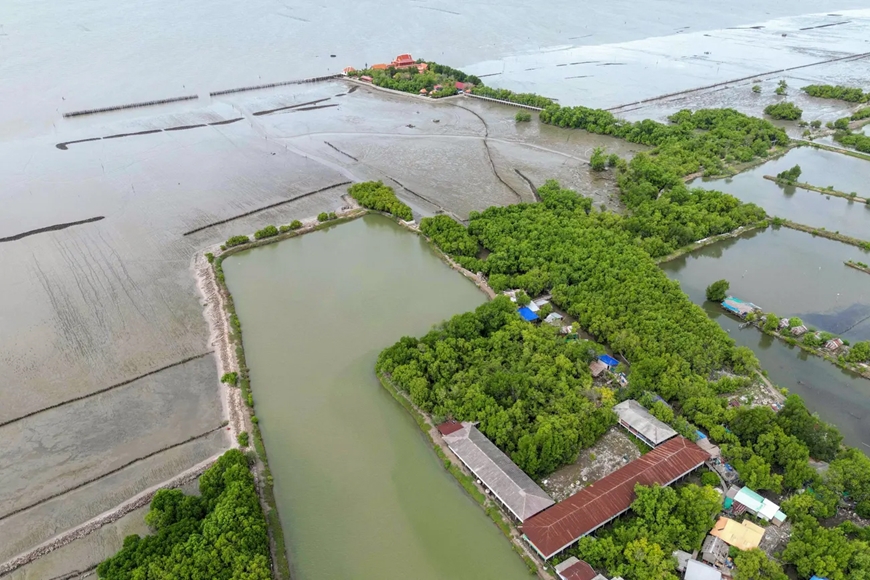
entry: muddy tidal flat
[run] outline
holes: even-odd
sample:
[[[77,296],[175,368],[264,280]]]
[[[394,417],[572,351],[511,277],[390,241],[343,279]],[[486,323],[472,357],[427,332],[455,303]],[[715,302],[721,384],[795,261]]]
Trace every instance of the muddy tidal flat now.
[[[237,234],[338,209],[347,182],[382,179],[421,217],[444,211],[464,220],[472,210],[534,200],[530,186],[553,177],[615,211],[622,211],[612,179],[591,175],[586,164],[595,146],[628,158],[644,148],[604,137],[531,123],[515,124],[513,108],[461,99],[438,102],[390,94],[338,80],[219,95],[220,90],[338,73],[345,66],[371,64],[407,51],[482,75],[489,85],[545,94],[568,104],[609,107],[630,118],[661,118],[677,109],[727,105],[759,115],[779,77],[787,78],[806,118],[836,119],[847,107],[799,95],[797,87],[810,82],[853,84],[868,77],[870,14],[864,2],[794,2],[773,7],[739,0],[727,10],[680,0],[589,5],[561,2],[544,11],[476,3],[407,4],[408,26],[395,31],[368,5],[286,7],[272,3],[151,3],[135,9],[99,0],[58,3],[15,0],[0,5],[0,76],[0,263],[5,271],[0,314],[0,373],[9,379],[0,391],[0,565],[88,521],[230,447],[214,356],[192,270],[193,254]],[[133,512],[15,572],[17,578],[53,577],[88,569],[116,550],[123,534],[142,529]],[[196,97],[163,105],[72,117],[64,113],[184,96]],[[749,89],[752,74],[763,80],[764,93],[756,100]],[[432,28],[452,31],[455,43],[425,32]]]

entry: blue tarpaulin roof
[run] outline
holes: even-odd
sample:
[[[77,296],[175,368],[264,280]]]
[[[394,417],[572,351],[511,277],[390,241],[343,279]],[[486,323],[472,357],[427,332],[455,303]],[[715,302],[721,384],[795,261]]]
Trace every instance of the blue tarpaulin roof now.
[[[619,362],[614,358],[610,356],[605,354],[599,356],[599,360],[604,363],[611,367],[618,366]]]
[[[809,580],[828,580],[825,578],[819,577],[815,575]]]
[[[540,320],[537,314],[527,307],[522,307],[518,309],[518,312],[523,319],[527,321],[531,321]]]

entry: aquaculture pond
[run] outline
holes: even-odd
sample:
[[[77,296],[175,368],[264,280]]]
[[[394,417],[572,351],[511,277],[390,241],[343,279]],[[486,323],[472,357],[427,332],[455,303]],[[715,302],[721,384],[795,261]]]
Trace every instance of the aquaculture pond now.
[[[853,340],[867,340],[870,336],[870,281],[865,273],[847,267],[841,262],[849,258],[868,262],[868,255],[857,248],[783,228],[752,233],[703,248],[662,265],[668,276],[680,282],[682,289],[728,332],[737,343],[752,348],[774,383],[804,397],[809,407],[824,419],[837,425],[848,444],[870,450],[870,381],[841,369],[829,362],[764,334],[753,327],[741,329],[739,320],[725,313],[719,305],[705,301],[705,288],[713,281],[724,278],[730,281],[730,293],[783,316],[799,316],[809,326],[838,333]]]
[[[854,192],[860,197],[870,197],[870,161],[828,151],[803,147],[792,150],[782,157],[731,178],[714,180],[694,180],[693,186],[724,191],[746,202],[752,202],[762,207],[771,215],[865,240],[870,240],[870,207],[863,203],[790,186],[782,186],[772,181],[764,179],[764,175],[775,175],[796,165],[800,165],[802,171],[799,181],[823,188],[831,186],[836,190],[846,193]]]
[[[372,370],[379,352],[402,336],[424,334],[434,323],[480,305],[486,298],[475,286],[442,262],[422,239],[381,216],[372,215],[336,227],[231,256],[223,264],[242,324],[256,407],[275,480],[276,494],[295,578],[418,579],[528,578],[527,569],[498,529],[446,471],[413,419],[379,383]]]

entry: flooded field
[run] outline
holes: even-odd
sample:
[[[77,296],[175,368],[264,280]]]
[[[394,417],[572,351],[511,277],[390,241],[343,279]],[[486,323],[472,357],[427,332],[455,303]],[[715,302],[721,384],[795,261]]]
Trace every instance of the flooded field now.
[[[809,326],[840,333],[852,340],[870,340],[870,295],[867,291],[867,275],[844,266],[841,261],[849,258],[867,261],[867,255],[856,248],[785,228],[750,234],[706,247],[662,265],[668,276],[680,282],[682,289],[741,344],[752,348],[774,383],[804,397],[809,408],[819,413],[822,418],[837,425],[850,445],[870,449],[870,381],[847,372],[824,360],[763,334],[754,328],[739,329],[739,320],[725,314],[719,305],[705,302],[705,288],[714,281],[725,277],[731,284],[729,293],[755,303],[780,315],[799,316]]]
[[[486,298],[474,285],[440,261],[423,240],[384,217],[371,215],[333,228],[233,256],[224,261],[224,270],[242,323],[260,425],[264,435],[295,578],[462,579],[527,577],[527,570],[494,525],[446,471],[410,415],[382,387],[372,372],[378,353],[401,336],[425,333],[432,324],[481,304]]]
[[[695,180],[692,185],[727,192],[744,201],[754,203],[765,209],[769,215],[781,217],[800,223],[866,240],[870,238],[870,208],[864,204],[837,197],[826,196],[817,192],[782,185],[763,179],[764,175],[775,175],[798,164],[802,171],[799,181],[822,187],[832,186],[836,190],[848,193],[854,191],[860,196],[870,195],[870,162],[829,151],[800,147],[790,151],[784,156],[731,178],[716,180]]]

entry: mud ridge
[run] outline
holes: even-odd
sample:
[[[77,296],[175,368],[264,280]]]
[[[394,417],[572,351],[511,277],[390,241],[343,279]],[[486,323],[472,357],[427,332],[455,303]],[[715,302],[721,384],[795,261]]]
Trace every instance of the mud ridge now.
[[[489,162],[493,173],[498,180],[512,192],[514,193],[520,202],[524,202],[522,196],[501,177],[497,171],[493,161],[491,152],[487,141],[489,132],[488,125],[481,115],[472,110],[460,105],[454,105],[465,110],[473,114],[483,123],[485,130],[485,134],[483,140]]]
[[[76,570],[66,573],[61,576],[54,577],[48,580],[75,580],[84,576],[85,575],[93,573],[97,569],[96,565],[84,570]]]
[[[807,64],[761,73],[704,86],[658,96],[604,109],[607,111],[614,111],[628,107],[658,101],[677,96],[689,94],[730,84],[756,79],[762,77],[831,63],[850,60],[858,60],[870,56],[870,52],[866,52],[847,56],[834,58]]]
[[[214,456],[167,481],[147,489],[130,500],[74,528],[62,533],[37,547],[10,560],[0,566],[0,577],[6,576],[13,571],[45,555],[89,534],[105,525],[112,523],[131,512],[149,504],[154,495],[161,489],[177,488],[195,480],[218,460],[220,454]]]
[[[324,141],[324,143],[336,151],[345,156],[357,162],[359,162],[359,160],[355,157],[341,150],[332,144],[326,141]]]
[[[318,110],[326,108],[337,107],[340,105],[338,104],[330,104],[326,105],[321,105],[301,108],[295,109],[293,112]]]
[[[214,432],[225,429],[223,422],[220,426],[211,429],[201,434],[193,436],[183,441],[177,442],[130,461],[125,464],[103,474],[80,483],[70,488],[56,493],[23,507],[19,508],[0,517],[0,521],[36,507],[46,502],[74,491],[119,472],[135,464],[167,451],[208,436]]]
[[[220,225],[270,209],[288,203],[334,188],[349,185],[352,181],[346,181],[323,187],[319,189],[309,192],[265,206],[228,218],[207,224],[184,233],[181,235],[187,236],[215,226]]]
[[[229,89],[211,92],[209,93],[211,97],[242,92],[264,89],[292,85],[317,82],[342,78],[340,74],[330,75],[305,79],[287,81]]]
[[[0,238],[0,243],[5,242],[10,242],[19,240],[29,236],[52,231],[59,231],[73,226],[96,222],[105,219],[105,216],[97,216],[88,219],[54,225],[36,229],[21,233],[11,236]],[[0,427],[4,426],[0,423]]]
[[[801,28],[798,30],[803,31],[817,29],[825,28],[835,26],[847,24],[851,23],[851,21],[844,21],[842,22],[832,23],[815,26]]]
[[[135,381],[161,372],[169,369],[206,356],[215,352],[212,350],[207,352],[192,356],[176,362],[124,381],[98,390],[91,393],[74,398],[37,410],[7,421],[0,423],[0,428],[53,409],[98,395],[127,385]]]
[[[456,221],[467,225],[467,220],[463,220],[453,213],[435,202],[424,196],[410,189],[393,177],[387,174],[388,178],[400,186],[404,190],[410,194],[422,200],[439,209],[443,213],[448,215]]]
[[[234,123],[243,119],[243,117],[236,118],[208,123],[171,127],[163,129],[154,129],[135,132],[115,134],[107,136],[90,138],[57,143],[56,148],[63,150],[68,150],[68,146],[74,144],[102,140],[107,140],[125,137],[146,135],[164,132],[178,131],[213,126],[227,125]]]
[[[156,133],[162,131],[159,129],[152,130],[147,130],[136,132],[116,134],[108,136],[102,137],[102,139],[111,139],[132,136]]]
[[[137,108],[160,105],[164,104],[198,99],[197,95],[184,96],[158,100],[135,103],[108,107],[84,110],[64,113],[63,117],[67,118],[101,113],[127,109]]]
[[[541,200],[540,196],[537,189],[529,178],[523,174],[520,170],[515,168],[514,170],[528,185],[531,191],[536,202],[540,202]]]
[[[329,97],[302,103],[300,103],[282,107],[266,110],[255,112],[252,115],[257,116],[265,115],[285,110],[292,109],[309,105],[315,105],[322,102],[326,101],[330,99]]]
[[[174,131],[178,131],[191,129],[205,127],[209,125],[203,124],[194,124],[190,125],[179,126],[163,129],[163,131],[167,132]]]

